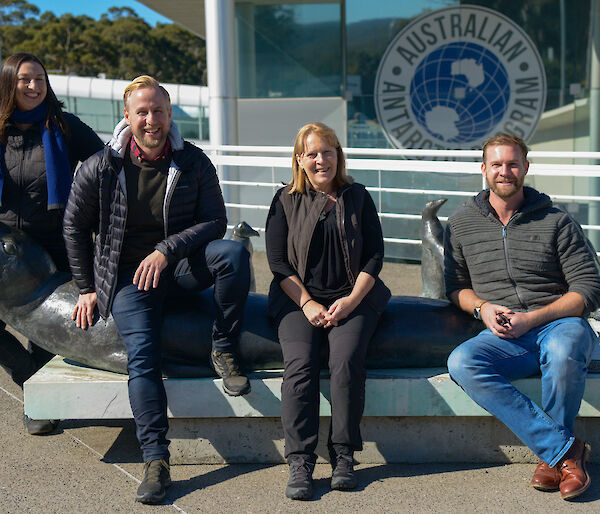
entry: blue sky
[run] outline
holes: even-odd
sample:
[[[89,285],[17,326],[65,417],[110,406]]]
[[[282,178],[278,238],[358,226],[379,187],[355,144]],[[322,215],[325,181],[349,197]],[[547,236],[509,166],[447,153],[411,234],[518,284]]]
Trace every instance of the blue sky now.
[[[171,21],[134,0],[95,0],[91,1],[73,0],[27,0],[31,3],[37,6],[41,12],[50,11],[59,16],[65,13],[70,13],[74,15],[80,15],[84,14],[96,19],[99,19],[102,14],[107,13],[110,7],[131,7],[138,15],[146,20],[150,25],[154,25],[158,22],[167,23]]]
[[[115,6],[122,7],[131,7],[137,14],[145,19],[149,24],[154,25],[158,22],[171,23],[169,20],[134,0],[95,0],[91,1],[73,0],[27,0],[40,8],[42,12],[50,10],[59,16],[65,13],[71,13],[75,15],[85,14],[97,19],[111,7]],[[349,23],[360,20],[367,19],[393,17],[410,17],[422,12],[424,8],[439,8],[451,3],[447,0],[413,0],[409,2],[400,0],[379,0],[375,2],[370,2],[366,0],[347,0],[347,19]],[[334,7],[334,18],[337,18],[339,11]]]

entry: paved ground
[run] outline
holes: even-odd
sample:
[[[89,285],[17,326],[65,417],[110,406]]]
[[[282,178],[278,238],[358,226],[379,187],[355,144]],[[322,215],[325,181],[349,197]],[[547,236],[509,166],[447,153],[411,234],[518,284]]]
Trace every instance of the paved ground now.
[[[352,492],[329,491],[329,465],[317,465],[315,473],[317,494],[311,502],[293,502],[283,497],[288,468],[283,465],[187,465],[172,467],[173,486],[164,505],[151,507],[135,504],[133,500],[143,467],[131,422],[104,423],[99,426],[89,422],[63,421],[57,433],[47,436],[28,436],[22,425],[22,392],[0,369],[0,512],[88,513],[123,512],[357,512],[517,512],[545,513],[561,510],[577,512],[600,512],[600,466],[591,466],[595,481],[579,502],[562,502],[558,493],[539,493],[528,486],[534,465],[481,466],[472,464],[400,465],[358,465],[359,488]],[[383,277],[395,294],[419,294],[421,285],[419,266],[401,264],[386,264]],[[255,259],[258,289],[264,291],[269,276],[264,270],[264,256],[259,254]]]

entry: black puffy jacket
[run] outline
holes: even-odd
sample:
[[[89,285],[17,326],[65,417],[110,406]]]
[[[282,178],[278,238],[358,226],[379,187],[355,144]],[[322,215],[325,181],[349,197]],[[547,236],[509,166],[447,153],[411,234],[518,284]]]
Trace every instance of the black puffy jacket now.
[[[0,212],[0,221],[12,227],[20,228],[32,237],[50,253],[59,268],[66,271],[68,267],[62,233],[63,209],[47,210],[47,188],[45,158],[41,132],[37,124],[23,131],[11,123],[7,128],[7,140],[4,149],[4,163],[5,175]],[[72,114],[64,112],[63,115],[69,129],[66,140],[72,173],[79,161],[84,161],[103,147],[103,143],[93,130]]]
[[[118,271],[127,214],[125,179],[122,163],[131,131],[120,123],[115,132],[115,136],[105,148],[84,163],[75,176],[64,218],[64,235],[69,261],[74,278],[82,294],[96,291],[100,315],[106,319],[110,312]],[[170,135],[173,151],[172,161],[169,169],[163,210],[165,223],[164,230],[164,239],[155,246],[172,263],[188,256],[210,241],[221,238],[225,234],[227,221],[225,207],[215,168],[205,154],[199,148],[182,140],[172,124]]]

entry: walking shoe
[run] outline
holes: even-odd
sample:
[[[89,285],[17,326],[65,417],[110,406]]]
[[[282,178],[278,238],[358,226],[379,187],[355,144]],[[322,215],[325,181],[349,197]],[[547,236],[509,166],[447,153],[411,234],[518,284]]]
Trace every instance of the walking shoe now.
[[[558,490],[561,479],[561,474],[557,465],[551,468],[546,463],[540,460],[533,475],[530,485],[538,490],[545,491],[554,491]]]
[[[286,496],[291,499],[296,500],[304,500],[311,499],[313,495],[313,486],[312,475],[315,467],[315,463],[309,461],[301,455],[292,455],[288,458],[290,473],[290,477],[286,489]]]
[[[336,455],[330,455],[333,471],[330,486],[332,490],[347,490],[356,488],[358,483],[353,466],[354,462],[353,455],[352,453],[346,454],[341,453]]]
[[[572,499],[580,495],[590,486],[591,480],[586,470],[586,462],[589,458],[591,451],[590,445],[585,443],[579,439],[576,439],[565,455],[556,466],[560,470],[561,476],[561,481],[559,486],[561,493],[563,499],[568,500]]]
[[[239,367],[236,361],[234,354],[229,352],[220,352],[213,350],[211,353],[211,358],[212,366],[215,371],[223,380],[223,389],[229,396],[241,396],[249,393],[251,389],[250,383],[247,377],[240,374]]]
[[[24,414],[23,417],[23,423],[27,430],[30,435],[41,435],[49,433],[54,431],[57,427],[59,423],[59,420],[35,420],[30,418]]]
[[[164,459],[152,460],[145,463],[144,468],[144,477],[137,491],[136,501],[146,504],[155,504],[160,503],[165,499],[166,493],[166,489],[171,485],[170,470],[169,463]]]

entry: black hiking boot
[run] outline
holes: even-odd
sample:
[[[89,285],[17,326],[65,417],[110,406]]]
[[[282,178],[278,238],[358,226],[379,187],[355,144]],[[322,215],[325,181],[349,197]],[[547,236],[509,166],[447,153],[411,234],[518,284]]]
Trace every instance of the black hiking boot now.
[[[290,472],[290,477],[286,489],[286,496],[291,499],[296,500],[304,500],[311,499],[313,495],[313,486],[312,475],[315,467],[315,463],[311,462],[301,455],[291,455],[288,460]]]
[[[332,490],[347,490],[357,488],[358,483],[353,466],[354,462],[352,450],[348,453],[330,453],[331,463],[333,471],[330,486]]]
[[[164,459],[152,460],[145,463],[144,470],[144,477],[137,491],[136,501],[145,504],[155,504],[160,503],[166,498],[166,489],[171,485],[170,470],[169,463]]]
[[[212,367],[215,371],[223,380],[223,389],[225,393],[231,396],[241,396],[249,393],[251,389],[250,383],[247,377],[241,374],[234,354],[229,352],[219,352],[212,349],[211,356]]]

